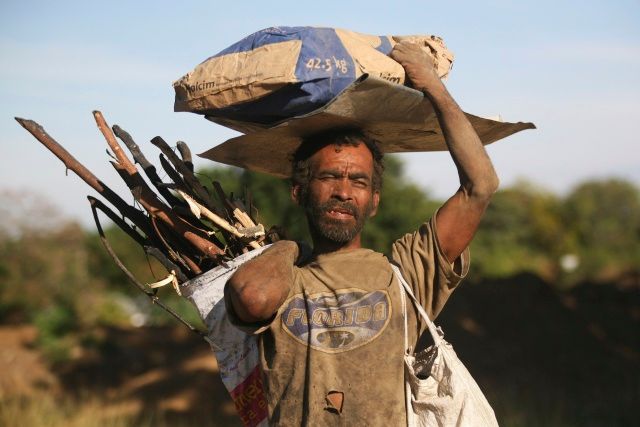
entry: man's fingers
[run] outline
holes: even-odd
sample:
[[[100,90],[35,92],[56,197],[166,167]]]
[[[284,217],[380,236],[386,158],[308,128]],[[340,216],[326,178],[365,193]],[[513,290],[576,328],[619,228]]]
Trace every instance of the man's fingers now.
[[[428,65],[435,66],[434,58],[432,53],[428,49],[414,43],[402,41],[395,45],[389,55],[394,60],[404,65],[407,62],[420,62]]]
[[[432,55],[429,48],[418,45],[419,44],[403,41],[396,44],[389,55],[394,55],[394,52],[398,52],[410,54],[423,54]]]
[[[399,44],[397,44],[394,48],[391,53],[392,57],[395,53],[395,55],[406,55],[410,53],[410,50],[405,46],[403,46]]]
[[[417,52],[421,50],[421,46],[415,43],[414,43],[407,41],[402,41],[398,43],[397,42],[396,47],[399,49],[403,51],[410,52],[412,51]]]
[[[398,43],[393,49],[390,54],[390,57],[398,62],[404,62],[405,60],[409,60],[417,55],[420,50],[416,51],[409,46]]]

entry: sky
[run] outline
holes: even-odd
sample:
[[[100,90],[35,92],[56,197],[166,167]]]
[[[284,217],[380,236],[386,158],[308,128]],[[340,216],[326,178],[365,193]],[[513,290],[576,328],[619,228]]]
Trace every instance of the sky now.
[[[110,124],[118,124],[129,132],[151,159],[157,151],[147,142],[157,134],[170,142],[185,140],[195,152],[202,152],[238,134],[194,114],[173,112],[173,82],[207,58],[255,31],[272,26],[327,26],[380,35],[435,34],[441,36],[456,58],[446,87],[466,112],[487,117],[500,114],[505,121],[532,121],[539,129],[524,131],[487,147],[504,188],[524,180],[562,196],[587,179],[623,178],[640,185],[640,153],[637,126],[640,119],[640,1],[400,1],[246,2],[188,1],[58,1],[0,0],[0,195],[18,206],[22,197],[34,200],[43,219],[55,212],[89,226],[92,222],[86,195],[95,193],[32,137],[13,118],[17,116],[37,121],[64,147],[121,195],[129,194],[109,164],[106,146],[90,112],[101,109]],[[457,190],[459,177],[447,152],[402,154],[408,176],[434,197],[446,198]],[[210,166],[210,161],[197,160],[196,167]]]

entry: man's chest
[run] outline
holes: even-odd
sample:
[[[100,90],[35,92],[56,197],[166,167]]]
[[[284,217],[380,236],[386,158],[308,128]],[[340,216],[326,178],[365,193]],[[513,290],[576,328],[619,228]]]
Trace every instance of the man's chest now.
[[[392,285],[393,274],[387,264],[369,263],[360,269],[348,271],[339,269],[319,268],[302,271],[298,274],[292,291],[279,311],[279,324],[274,325],[279,331],[294,341],[323,353],[343,353],[365,346],[377,340],[392,324],[392,329],[400,323],[391,321],[399,315],[398,296],[396,290]]]

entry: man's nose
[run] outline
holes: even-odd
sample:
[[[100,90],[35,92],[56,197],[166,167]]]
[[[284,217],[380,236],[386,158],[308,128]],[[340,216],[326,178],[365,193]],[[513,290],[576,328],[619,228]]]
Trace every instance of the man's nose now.
[[[332,196],[340,200],[352,200],[352,191],[350,182],[348,178],[344,176],[344,178],[337,179],[334,183]]]

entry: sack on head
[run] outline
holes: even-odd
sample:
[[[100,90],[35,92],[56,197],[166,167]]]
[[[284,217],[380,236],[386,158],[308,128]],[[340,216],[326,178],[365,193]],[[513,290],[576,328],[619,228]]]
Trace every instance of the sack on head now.
[[[205,115],[255,123],[272,124],[285,119],[305,114],[325,105],[361,76],[367,74],[400,84],[405,84],[405,75],[403,67],[388,56],[394,45],[401,40],[408,40],[419,44],[433,54],[439,76],[445,78],[452,67],[453,55],[445,46],[441,38],[434,36],[373,36],[340,29],[308,27],[273,27],[256,32],[209,58],[173,84],[175,91],[174,111],[187,111]]]

